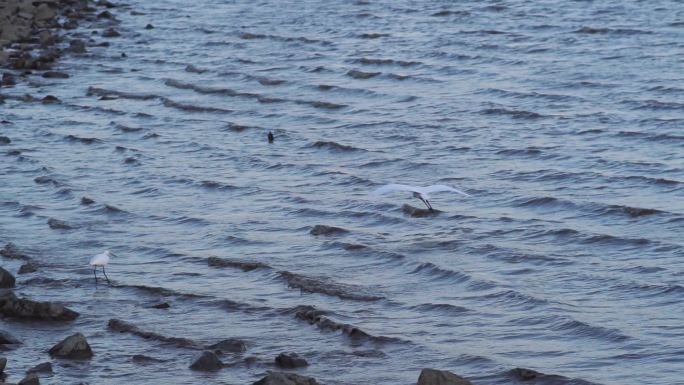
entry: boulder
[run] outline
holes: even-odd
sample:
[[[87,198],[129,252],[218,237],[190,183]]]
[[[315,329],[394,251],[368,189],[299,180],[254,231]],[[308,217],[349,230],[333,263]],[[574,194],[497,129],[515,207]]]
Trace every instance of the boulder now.
[[[19,382],[18,385],[40,385],[39,379],[36,373],[28,373],[26,377]]]
[[[89,359],[94,355],[84,335],[80,333],[77,333],[68,337],[54,346],[49,351],[50,355],[62,358],[75,359]]]
[[[246,345],[244,341],[237,339],[226,339],[214,344],[207,347],[208,349],[217,350],[221,352],[240,353],[246,351]]]
[[[279,367],[288,369],[293,368],[304,367],[308,366],[308,362],[297,354],[295,353],[280,353],[275,359],[275,364]]]
[[[67,321],[72,320],[78,317],[80,314],[72,310],[61,305],[50,302],[38,302],[23,298],[17,298],[13,292],[10,291],[0,294],[0,314],[8,317],[27,318],[39,320],[58,321]]]
[[[258,381],[253,383],[252,385],[318,385],[318,382],[314,378],[298,375],[293,373],[277,372],[269,372],[265,377]]]
[[[200,357],[196,359],[190,367],[192,370],[203,371],[216,371],[221,369],[224,365],[215,353],[208,351],[204,351]]]
[[[6,270],[4,268],[0,267],[0,288],[13,288],[15,285],[15,277],[10,273]]]
[[[417,384],[418,385],[472,385],[471,382],[455,374],[448,371],[443,371],[432,369],[426,368],[421,371]]]

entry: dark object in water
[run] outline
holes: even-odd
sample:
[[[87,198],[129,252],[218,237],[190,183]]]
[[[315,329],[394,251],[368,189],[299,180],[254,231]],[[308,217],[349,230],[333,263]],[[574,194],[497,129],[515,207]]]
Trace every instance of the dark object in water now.
[[[89,359],[94,355],[84,335],[80,333],[76,333],[60,342],[49,350],[50,355],[62,358],[77,359]]]
[[[269,143],[273,143],[274,141],[274,136],[272,132],[269,132],[268,135],[268,141]]]
[[[297,354],[295,353],[280,353],[275,359],[275,364],[279,367],[288,369],[308,366],[308,362]]]

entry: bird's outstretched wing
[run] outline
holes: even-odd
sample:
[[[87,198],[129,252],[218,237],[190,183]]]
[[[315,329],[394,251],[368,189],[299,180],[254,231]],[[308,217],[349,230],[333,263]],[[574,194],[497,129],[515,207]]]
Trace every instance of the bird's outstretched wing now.
[[[390,192],[399,191],[421,192],[421,187],[399,184],[387,184],[377,189],[372,192],[373,195],[378,195],[385,194]]]
[[[446,191],[455,192],[462,195],[467,196],[471,196],[470,194],[466,193],[465,192],[446,185],[433,185],[425,187],[418,191],[425,194],[430,194],[432,193]]]

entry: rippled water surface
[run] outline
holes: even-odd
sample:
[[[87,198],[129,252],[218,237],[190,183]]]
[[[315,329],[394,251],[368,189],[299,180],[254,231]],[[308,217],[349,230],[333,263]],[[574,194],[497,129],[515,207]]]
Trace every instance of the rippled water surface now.
[[[63,58],[59,67],[73,75],[64,81],[38,78],[5,91],[0,133],[13,141],[0,147],[0,242],[12,242],[41,264],[39,271],[18,276],[18,293],[35,299],[60,301],[82,314],[74,323],[48,324],[3,320],[3,328],[20,337],[25,344],[8,354],[15,380],[26,368],[49,359],[45,350],[70,333],[84,332],[96,355],[89,363],[56,362],[52,383],[251,383],[262,376],[277,353],[295,350],[312,364],[299,372],[329,384],[411,384],[424,366],[454,371],[481,385],[511,383],[507,370],[521,366],[597,384],[684,384],[684,242],[684,9],[678,1],[341,1],[186,2],[132,0],[130,8],[116,9],[121,35],[107,48],[90,48],[88,54]],[[107,330],[108,319],[117,317],[142,329],[208,344],[231,337],[247,340],[247,353],[221,358],[237,364],[214,374],[199,374],[187,368],[199,351]],[[415,217],[404,204],[422,205],[408,193],[377,197],[368,194],[380,185],[390,183],[455,185],[474,196],[434,195],[437,216]],[[118,254],[107,270],[113,285],[95,287],[87,258],[107,248]],[[301,320],[303,306],[314,306],[337,324],[350,324],[368,335],[353,336]],[[207,264],[210,256],[264,264],[253,269]],[[57,96],[63,103],[46,105],[17,98],[24,94]],[[314,225],[336,226],[348,231],[312,236]],[[138,353],[160,360],[143,365],[130,359]],[[21,261],[2,259],[3,266],[15,273]],[[65,222],[71,229],[50,229],[50,218]],[[166,311],[149,307],[164,300],[172,305]],[[254,365],[241,363],[248,356],[258,357]],[[276,135],[272,145],[265,138],[270,130]],[[83,195],[96,203],[81,204]]]

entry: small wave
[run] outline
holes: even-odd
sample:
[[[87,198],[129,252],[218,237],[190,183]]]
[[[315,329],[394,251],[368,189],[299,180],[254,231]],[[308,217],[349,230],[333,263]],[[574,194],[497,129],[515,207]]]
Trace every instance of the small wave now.
[[[202,345],[197,342],[190,339],[178,337],[169,337],[153,332],[145,331],[130,323],[117,319],[110,319],[108,323],[109,329],[122,333],[129,333],[143,338],[147,340],[153,340],[183,348],[202,349]]]
[[[486,115],[501,115],[508,116],[515,119],[537,119],[545,117],[544,115],[534,112],[522,110],[509,109],[503,108],[486,108],[488,109],[481,110],[480,113]]]
[[[611,205],[601,211],[608,213],[616,213],[625,214],[633,218],[652,215],[661,214],[665,212],[655,209],[643,208],[627,206],[619,205]]]
[[[391,35],[390,34],[384,33],[363,33],[357,36],[362,39],[375,39],[383,37],[387,37]]]
[[[198,106],[193,104],[187,104],[174,101],[168,98],[162,98],[164,106],[181,110],[189,112],[201,112],[224,113],[232,113],[233,111],[231,110],[215,107]]]
[[[65,136],[65,139],[69,141],[82,143],[85,144],[102,143],[102,140],[96,138],[92,138],[80,137],[73,135],[69,135]]]
[[[468,281],[472,278],[469,275],[459,272],[442,268],[430,262],[426,262],[421,264],[412,271],[411,274],[426,273],[430,276],[436,279],[445,279],[459,283]]]
[[[235,268],[240,269],[246,272],[258,269],[272,269],[269,265],[259,262],[249,261],[242,261],[238,260],[221,258],[213,256],[208,258],[207,262],[209,266],[213,267],[222,268]]]
[[[308,146],[311,148],[321,149],[325,149],[337,152],[348,152],[365,151],[363,149],[347,145],[340,144],[336,142],[330,141],[318,141]]]
[[[506,149],[500,150],[496,152],[497,155],[516,156],[530,156],[534,157],[542,154],[542,150],[532,147],[521,149]]]
[[[55,186],[59,186],[63,184],[62,183],[55,179],[51,177],[47,176],[41,176],[34,178],[34,182],[38,184],[51,184]]]
[[[347,76],[349,76],[356,79],[361,79],[363,80],[372,78],[377,76],[381,74],[381,72],[365,72],[357,70],[351,70],[347,72]]]
[[[362,301],[377,301],[385,297],[371,295],[363,293],[364,289],[359,287],[350,285],[337,283],[327,278],[316,278],[308,277],[286,271],[281,271],[277,274],[288,283],[288,287],[296,288],[306,292],[323,294],[337,297],[344,299]]]
[[[586,34],[605,34],[626,35],[647,34],[651,34],[651,31],[647,31],[636,29],[630,29],[618,28],[616,29],[604,27],[590,27],[586,26],[581,28],[574,31],[575,33]]]
[[[329,102],[317,101],[297,101],[298,104],[302,104],[309,105],[315,108],[324,109],[339,109],[347,107],[347,105],[343,104],[338,104]]]
[[[138,132],[144,129],[140,127],[131,127],[120,124],[117,124],[115,128],[125,133]]]
[[[258,98],[260,96],[259,94],[243,92],[237,91],[230,88],[209,87],[188,83],[183,82],[173,79],[166,79],[164,83],[170,87],[181,89],[188,89],[196,92],[202,94],[215,94],[236,97]]]
[[[451,315],[460,315],[464,313],[471,311],[464,307],[455,305],[440,303],[435,304],[433,303],[427,303],[410,307],[412,309],[421,312],[427,312],[432,311],[446,314]]]
[[[286,82],[285,80],[273,79],[263,78],[259,78],[258,81],[261,85],[270,86],[275,86],[280,85]]]
[[[461,10],[457,11],[449,10],[444,9],[446,10],[441,10],[432,14],[431,16],[436,17],[457,16],[461,17],[464,16],[469,16],[471,12]]]
[[[364,65],[396,65],[404,67],[419,65],[423,63],[416,61],[407,61],[391,59],[386,59],[372,58],[360,57],[362,58],[353,59],[352,62]]]
[[[76,229],[79,227],[77,226],[64,221],[53,218],[49,218],[47,222],[48,226],[52,229],[71,230]]]
[[[112,97],[119,98],[137,100],[146,100],[155,99],[160,97],[159,95],[149,94],[138,94],[134,93],[111,90],[100,88],[90,86],[87,90],[86,95],[89,96]]]
[[[224,191],[234,190],[238,188],[237,187],[232,185],[215,181],[209,180],[204,180],[199,182],[199,186],[203,188],[211,190]]]
[[[395,338],[380,336],[374,336],[354,326],[347,324],[339,323],[326,316],[327,312],[319,310],[312,306],[299,306],[294,308],[295,318],[302,320],[312,325],[316,325],[319,329],[331,331],[339,331],[348,336],[355,339],[368,339],[377,342],[389,342],[393,341],[397,342],[401,340]]]

